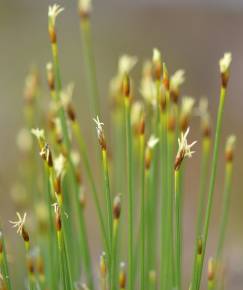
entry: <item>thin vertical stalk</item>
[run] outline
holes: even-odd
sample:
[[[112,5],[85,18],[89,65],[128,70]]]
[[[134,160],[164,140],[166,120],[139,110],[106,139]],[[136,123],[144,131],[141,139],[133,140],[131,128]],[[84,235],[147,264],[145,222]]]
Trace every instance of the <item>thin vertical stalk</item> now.
[[[5,242],[3,235],[2,230],[0,230],[0,268],[2,272],[3,276],[3,277],[6,281],[7,287],[8,290],[11,290],[12,288],[11,282],[9,274],[9,269],[8,264],[6,251]]]
[[[229,211],[230,203],[230,194],[232,186],[232,185],[233,166],[232,162],[227,162],[225,172],[225,181],[223,197],[222,218],[221,216],[219,235],[218,243],[216,253],[216,261],[218,262],[221,258],[223,248],[225,239],[225,235],[227,224]]]
[[[140,156],[141,176],[141,278],[140,276],[141,282],[140,289],[143,290],[145,289],[145,151],[144,153],[145,148],[144,133],[140,135]]]
[[[71,158],[70,154],[71,146],[68,134],[67,121],[65,117],[65,114],[63,106],[60,106],[59,111],[59,116],[61,123],[64,141],[68,154],[68,161],[71,171],[72,175],[70,179],[72,185],[75,192],[76,203],[77,205],[79,217],[79,223],[81,234],[81,240],[85,251],[83,252],[85,261],[84,262],[86,272],[88,276],[89,283],[89,287],[93,290],[93,283],[91,266],[91,262],[88,244],[87,239],[87,235],[86,230],[83,213],[79,207],[79,200],[78,193],[79,191],[75,177],[75,170]],[[62,87],[61,78],[60,68],[58,54],[58,47],[55,39],[55,42],[52,42],[51,49],[52,47],[53,62],[54,66],[55,82],[56,86],[55,87],[56,92],[55,95],[56,100],[59,104],[60,100],[60,96]]]
[[[166,276],[166,254],[167,256],[166,249],[166,235],[167,213],[167,198],[168,200],[167,191],[167,175],[166,171],[167,159],[167,148],[166,143],[167,145],[166,137],[167,139],[166,129],[167,127],[166,112],[163,110],[160,117],[161,121],[160,120],[161,125],[160,134],[160,143],[161,167],[161,179],[162,177],[161,184],[161,251],[160,262],[161,260],[160,273],[160,284],[162,289],[165,290]]]
[[[196,233],[197,238],[201,233],[202,229],[203,212],[205,208],[206,196],[207,180],[210,151],[210,146],[211,142],[210,137],[206,136],[204,138],[203,136],[202,147],[202,152],[200,176],[200,180],[199,199],[199,204],[197,220]]]
[[[92,110],[94,115],[95,113],[95,116],[100,115],[100,108],[98,90],[95,62],[93,52],[90,21],[89,17],[84,18],[80,20],[80,25],[82,34],[82,38],[84,57],[87,75],[87,77],[89,85],[89,90],[91,95],[92,105]]]
[[[87,152],[87,149],[84,142],[80,127],[77,122],[73,122],[72,125],[73,131],[77,140],[80,150],[84,164],[90,185],[92,190],[93,196],[93,197],[98,215],[104,242],[105,243],[106,251],[108,251],[108,243],[105,226],[104,219],[101,208],[100,203],[98,196],[97,189],[96,187],[94,178],[90,164]]]
[[[129,227],[128,234],[129,239],[128,254],[128,262],[129,260],[128,266],[129,270],[128,277],[128,289],[131,290],[133,289],[133,268],[134,270],[133,264],[134,260],[133,251],[133,240],[134,230],[133,223],[134,225],[133,216],[133,184],[132,175],[133,171],[132,160],[132,144],[131,123],[131,118],[130,114],[131,112],[130,99],[127,97],[125,97],[125,116],[126,136],[126,140],[127,162],[127,172],[128,194],[128,229]]]
[[[222,126],[222,120],[224,108],[226,91],[226,88],[222,86],[221,89],[220,94],[220,98],[218,110],[216,128],[214,146],[213,154],[212,169],[210,180],[208,199],[205,218],[205,222],[203,230],[203,243],[202,256],[202,260],[199,271],[198,285],[195,289],[199,290],[201,280],[203,264],[205,256],[207,240],[208,238],[208,233],[211,215],[212,210],[213,198],[217,170],[217,166],[219,153],[219,149],[220,141]],[[195,285],[192,286],[195,287]]]
[[[111,262],[112,240],[112,205],[110,187],[110,183],[109,179],[108,166],[107,153],[106,149],[102,149],[102,162],[104,175],[105,185],[105,192],[106,206],[107,218],[108,222],[107,225],[108,241],[109,245],[108,260],[108,265],[111,266]]]
[[[179,170],[175,170],[174,175],[174,182],[175,188],[174,186],[175,194],[175,244],[175,274],[176,288],[179,290],[181,289],[181,243],[182,235],[181,230],[182,232],[181,225],[181,198],[179,188]]]

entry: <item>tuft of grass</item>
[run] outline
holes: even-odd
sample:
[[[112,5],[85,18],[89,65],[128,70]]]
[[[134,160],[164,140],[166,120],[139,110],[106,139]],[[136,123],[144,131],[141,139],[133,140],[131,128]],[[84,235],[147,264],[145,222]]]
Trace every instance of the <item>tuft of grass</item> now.
[[[111,110],[112,121],[111,132],[112,138],[105,136],[103,126],[99,119],[103,117],[100,110],[91,36],[91,2],[87,0],[79,0],[79,9],[81,31],[83,38],[85,63],[90,87],[92,112],[94,114],[102,164],[101,169],[103,176],[102,185],[94,173],[99,164],[92,164],[90,150],[77,118],[78,112],[72,99],[73,86],[63,87],[61,76],[62,70],[56,28],[58,15],[63,12],[63,8],[55,4],[49,8],[48,28],[51,46],[52,60],[46,67],[46,74],[50,97],[48,118],[42,108],[43,93],[39,85],[36,71],[31,71],[25,83],[25,130],[21,130],[18,140],[19,149],[25,152],[23,163],[28,173],[23,182],[28,192],[27,200],[15,199],[18,221],[10,221],[25,242],[26,275],[23,280],[15,282],[13,270],[9,267],[6,243],[1,228],[0,235],[0,289],[13,290],[12,284],[20,285],[27,281],[27,288],[31,290],[40,289],[75,290],[73,289],[131,290],[184,289],[185,285],[192,290],[200,290],[210,224],[220,150],[224,107],[230,72],[231,54],[227,52],[220,61],[221,87],[214,141],[209,116],[207,101],[200,102],[199,107],[195,108],[195,99],[187,96],[181,97],[181,86],[185,80],[185,70],[179,70],[171,75],[159,50],[154,48],[152,59],[145,63],[142,76],[140,95],[134,100],[137,93],[132,71],[137,61],[136,57],[123,54],[118,63],[118,71],[110,85],[113,106]],[[194,112],[201,117],[201,146],[200,173],[197,177],[199,182],[199,202],[195,230],[195,246],[191,280],[186,282],[182,265],[184,249],[183,230],[184,186],[186,170],[192,169],[190,162],[186,162],[186,158],[191,158],[197,149],[196,141],[189,143],[189,128],[197,125],[193,118]],[[214,257],[208,261],[208,272],[207,287],[211,290],[222,285],[224,262],[223,251],[229,215],[229,204],[232,184],[235,137],[231,137],[226,141],[225,158],[225,179],[222,199],[218,241]],[[88,226],[88,219],[94,219],[94,223],[100,230],[103,250],[99,262],[92,258],[92,230]],[[92,195],[97,216],[91,211],[89,195]],[[25,208],[32,212],[29,216],[18,213]],[[21,268],[23,261],[19,261],[17,256],[14,262]],[[33,145],[33,138],[37,139],[38,148]],[[211,152],[213,156],[211,167],[209,160]],[[44,129],[31,129],[37,126]]]

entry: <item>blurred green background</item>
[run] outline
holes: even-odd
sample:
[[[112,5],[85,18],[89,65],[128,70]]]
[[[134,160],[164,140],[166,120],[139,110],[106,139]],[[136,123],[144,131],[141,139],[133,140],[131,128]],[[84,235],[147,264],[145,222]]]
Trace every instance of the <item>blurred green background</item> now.
[[[235,166],[234,186],[232,194],[232,205],[226,245],[226,255],[228,263],[228,289],[241,289],[243,282],[242,190],[243,133],[242,128],[243,112],[243,39],[242,35],[243,19],[243,1],[225,1],[143,0],[95,0],[93,6],[92,21],[93,39],[99,87],[104,115],[102,119],[109,123],[108,86],[110,78],[116,73],[118,57],[125,53],[138,56],[140,61],[134,70],[134,76],[138,86],[143,60],[151,57],[153,47],[159,47],[171,73],[180,68],[185,68],[187,81],[183,88],[183,93],[198,98],[203,95],[209,96],[210,108],[214,119],[216,113],[219,89],[218,61],[225,51],[231,51],[233,56],[229,89],[227,97],[222,140],[225,141],[227,134],[235,133],[238,139]],[[5,228],[9,228],[7,221],[13,217],[15,210],[11,202],[10,193],[11,187],[18,177],[18,163],[21,157],[16,145],[16,134],[23,125],[23,89],[25,76],[30,66],[34,64],[39,68],[44,95],[48,93],[45,77],[45,64],[51,57],[47,26],[47,17],[48,5],[57,3],[65,7],[65,12],[57,19],[62,75],[64,84],[72,80],[75,84],[75,93],[74,100],[78,107],[78,114],[88,140],[90,141],[89,133],[92,123],[87,106],[88,95],[85,79],[77,4],[75,0],[58,1],[44,0],[0,0],[0,130],[1,134],[0,141],[1,156],[0,169],[0,216]],[[192,228],[196,211],[198,182],[199,156],[195,156],[189,165],[186,187],[185,216],[185,263],[189,265],[188,273],[189,275],[193,248],[194,232]],[[224,143],[222,143],[213,220],[211,225],[209,255],[213,255],[219,217],[219,200],[222,193],[223,175],[223,155]],[[88,219],[90,234],[94,247],[93,251],[94,257],[98,257],[100,250],[97,227],[93,219]],[[15,233],[10,229],[8,237],[11,242],[12,264],[17,263],[13,256],[24,250]],[[200,137],[199,127],[193,124],[193,134],[196,139]],[[17,278],[21,271],[13,267]]]

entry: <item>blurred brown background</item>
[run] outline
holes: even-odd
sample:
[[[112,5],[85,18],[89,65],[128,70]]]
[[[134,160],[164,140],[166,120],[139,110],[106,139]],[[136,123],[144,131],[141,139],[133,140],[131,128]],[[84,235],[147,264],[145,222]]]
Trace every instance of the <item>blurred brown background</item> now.
[[[171,73],[180,68],[185,68],[187,81],[182,92],[198,98],[203,95],[208,96],[213,117],[215,117],[218,99],[219,87],[218,61],[225,51],[231,51],[233,56],[229,90],[227,98],[223,130],[223,142],[228,134],[235,133],[238,139],[236,165],[230,222],[226,244],[226,254],[228,261],[229,272],[228,289],[241,289],[243,281],[243,260],[242,211],[242,189],[243,133],[242,129],[243,115],[243,84],[242,80],[243,70],[243,1],[226,0],[196,1],[176,0],[125,0],[121,1],[109,0],[95,0],[93,6],[92,25],[99,86],[104,112],[107,112],[108,85],[110,78],[116,73],[117,59],[121,54],[126,53],[138,56],[140,61],[134,71],[135,80],[140,77],[142,61],[151,57],[153,47],[159,47]],[[23,124],[22,99],[24,79],[30,65],[35,64],[40,69],[43,89],[47,92],[45,77],[45,64],[51,57],[47,27],[47,17],[48,5],[56,3],[65,6],[65,12],[57,19],[62,73],[64,83],[75,81],[75,101],[79,108],[79,115],[86,133],[88,134],[91,122],[85,101],[88,98],[83,68],[82,51],[78,15],[76,11],[77,4],[75,0],[58,1],[44,0],[0,0],[0,130],[1,134],[0,141],[1,158],[0,167],[0,215],[5,227],[9,226],[6,221],[13,217],[14,211],[9,194],[12,183],[17,179],[17,163],[19,159],[19,153],[16,146],[16,134]],[[198,185],[198,156],[191,161],[192,168],[187,177],[185,229],[187,244],[185,255],[186,261],[191,263],[194,233],[191,229],[196,209],[196,196]],[[215,209],[211,226],[209,254],[213,255],[216,234],[214,230],[219,218],[216,208],[220,208],[219,197],[222,192],[223,174],[223,150],[220,161],[215,204]],[[96,226],[90,221],[92,239],[98,236]],[[195,138],[199,138],[198,127],[194,126],[193,131]],[[100,251],[97,241],[94,256]],[[108,116],[104,115],[103,119],[108,120]],[[11,230],[11,235],[15,236]]]

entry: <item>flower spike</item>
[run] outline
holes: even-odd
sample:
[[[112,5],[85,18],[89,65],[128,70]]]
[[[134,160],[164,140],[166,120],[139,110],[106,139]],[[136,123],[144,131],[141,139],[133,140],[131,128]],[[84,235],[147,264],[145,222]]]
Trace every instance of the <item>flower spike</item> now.
[[[22,218],[19,212],[16,212],[16,214],[18,218],[18,220],[16,221],[9,221],[13,226],[11,227],[16,228],[17,228],[17,234],[22,235],[24,224],[25,226],[26,218],[27,215],[26,212],[25,212]]]
[[[182,131],[181,136],[181,138],[178,138],[178,142],[179,146],[175,161],[174,168],[175,170],[179,170],[181,164],[185,157],[191,158],[193,153],[195,153],[195,151],[191,151],[191,148],[198,142],[196,141],[195,141],[190,144],[187,143],[187,137],[189,133],[190,129],[189,127],[184,134]]]

